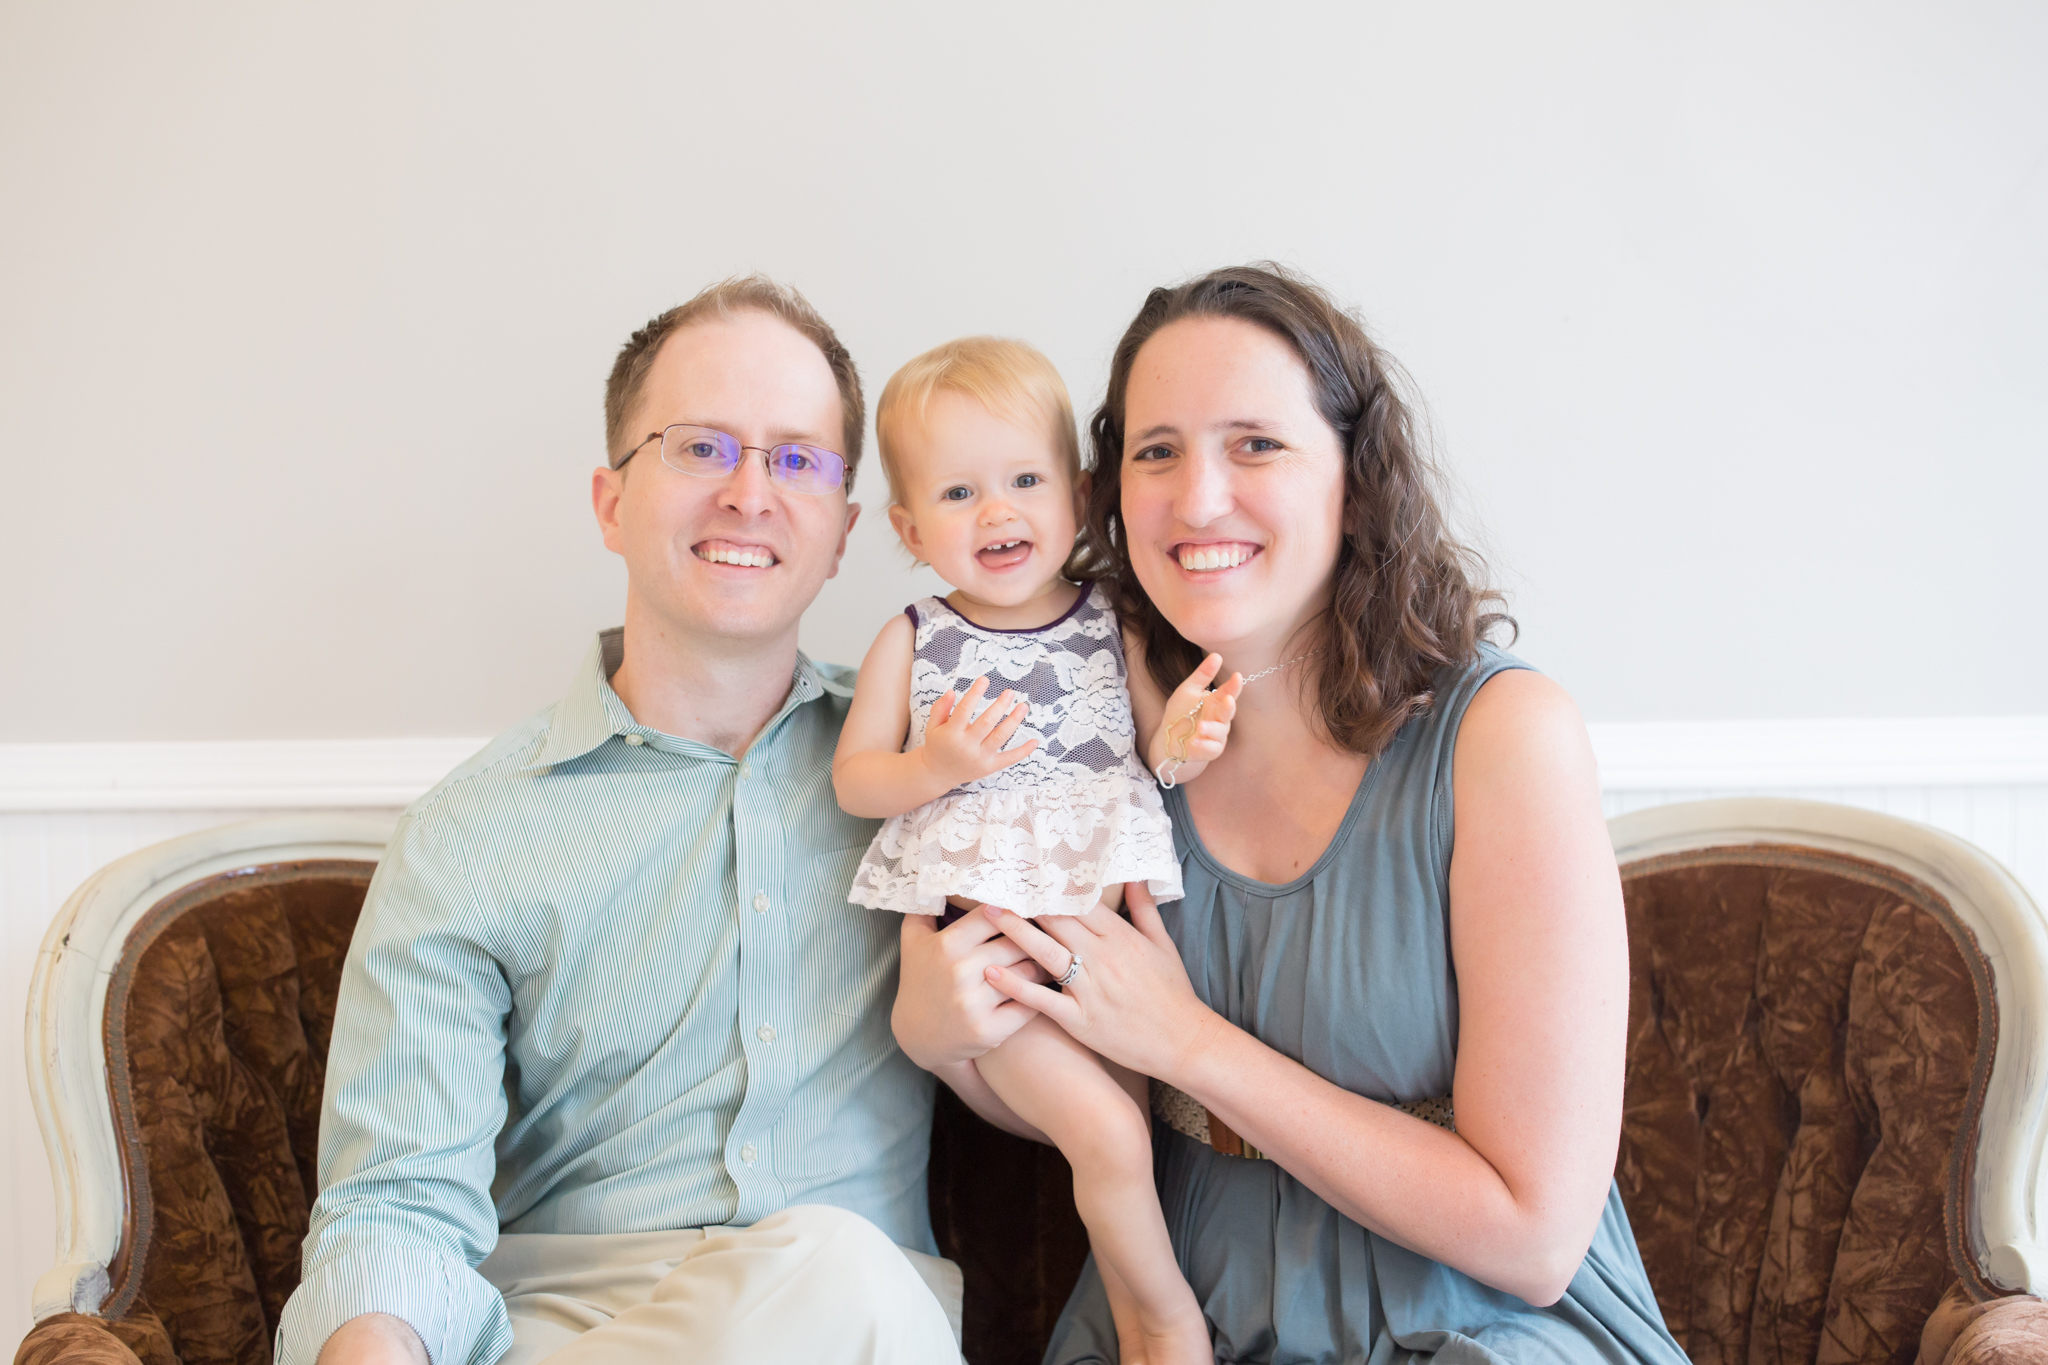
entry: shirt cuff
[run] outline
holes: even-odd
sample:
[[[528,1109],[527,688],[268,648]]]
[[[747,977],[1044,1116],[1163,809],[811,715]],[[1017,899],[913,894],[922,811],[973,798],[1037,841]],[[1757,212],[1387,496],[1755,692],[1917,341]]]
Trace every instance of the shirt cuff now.
[[[491,1365],[512,1346],[512,1330],[502,1295],[464,1261],[432,1248],[386,1246],[373,1251],[349,1250],[321,1263],[292,1294],[278,1324],[275,1365],[314,1365],[325,1342],[342,1324],[365,1313],[384,1313],[403,1319],[420,1336],[433,1365]]]

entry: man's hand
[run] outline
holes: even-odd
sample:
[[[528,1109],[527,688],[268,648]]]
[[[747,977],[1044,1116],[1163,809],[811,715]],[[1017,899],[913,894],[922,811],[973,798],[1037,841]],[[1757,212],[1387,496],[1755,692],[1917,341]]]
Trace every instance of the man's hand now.
[[[1160,724],[1148,744],[1147,758],[1154,773],[1174,785],[1194,779],[1225,750],[1237,698],[1245,683],[1241,674],[1235,674],[1214,692],[1208,689],[1221,665],[1222,656],[1211,652],[1167,699]]]
[[[976,679],[957,700],[950,689],[933,703],[920,753],[926,766],[951,789],[990,775],[1030,756],[1037,746],[1035,738],[1010,750],[1003,747],[1028,715],[1029,703],[1007,689],[974,717],[975,705],[988,690],[989,680],[986,676]]]
[[[1004,1042],[1032,1018],[1033,1010],[1008,998],[987,979],[989,969],[1001,970],[1007,978],[1042,983],[1051,980],[1020,945],[1001,935],[983,914],[969,914],[941,931],[929,915],[903,915],[899,988],[890,1023],[899,1045],[912,1061],[938,1077],[985,1120],[1016,1135],[1040,1142],[1049,1140],[1012,1112],[980,1076],[974,1060]]]
[[[919,1066],[942,1076],[948,1067],[969,1062],[1000,1044],[1031,1018],[1031,1010],[1006,998],[985,976],[988,969],[996,966],[1034,974],[1032,980],[1045,980],[1023,948],[1001,935],[994,924],[979,914],[969,914],[941,931],[930,915],[903,915],[899,988],[892,1014],[892,1029],[902,1050]]]
[[[430,1365],[428,1353],[416,1331],[401,1318],[385,1313],[369,1313],[350,1319],[331,1335],[320,1351],[316,1365]]]

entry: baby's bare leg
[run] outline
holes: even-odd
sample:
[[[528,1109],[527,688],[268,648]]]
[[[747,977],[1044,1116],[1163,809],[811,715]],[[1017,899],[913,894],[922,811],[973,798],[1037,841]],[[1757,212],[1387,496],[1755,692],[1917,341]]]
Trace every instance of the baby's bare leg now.
[[[1140,1325],[1142,1317],[1135,1298],[1109,1260],[1098,1254],[1095,1263],[1109,1302],[1117,1335],[1121,1365],[1147,1365],[1150,1353],[1150,1345]]]
[[[1146,1112],[1100,1059],[1049,1020],[1039,1016],[976,1064],[993,1089],[1021,1117],[1052,1139],[1073,1166],[1075,1197],[1110,1294],[1126,1365],[1214,1361],[1202,1313],[1178,1268],[1153,1184],[1150,1135]]]

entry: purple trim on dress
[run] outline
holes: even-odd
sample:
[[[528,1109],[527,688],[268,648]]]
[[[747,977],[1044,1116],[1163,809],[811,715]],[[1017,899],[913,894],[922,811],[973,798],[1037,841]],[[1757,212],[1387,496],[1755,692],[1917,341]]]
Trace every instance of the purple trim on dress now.
[[[910,620],[914,631],[920,628],[920,623],[915,604],[910,604],[904,609],[904,613]]]
[[[1012,629],[988,627],[975,622],[941,598],[937,599],[973,629],[987,633],[1024,635],[1048,631],[1062,624],[1080,611],[1090,598],[1095,586],[1092,581],[1081,585],[1081,590],[1074,604],[1058,618],[1039,627]]]

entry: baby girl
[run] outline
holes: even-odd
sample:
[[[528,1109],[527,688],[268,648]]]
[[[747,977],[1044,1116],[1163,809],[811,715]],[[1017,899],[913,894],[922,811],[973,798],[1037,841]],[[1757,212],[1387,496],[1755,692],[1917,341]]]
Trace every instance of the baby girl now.
[[[1083,492],[1073,411],[1060,375],[1040,352],[1015,341],[969,337],[913,359],[886,386],[877,409],[878,442],[892,497],[889,518],[907,550],[955,588],[946,598],[925,598],[886,624],[863,663],[834,764],[835,792],[848,813],[887,819],[861,863],[849,898],[860,906],[942,916],[989,903],[1026,917],[1081,914],[1101,903],[1120,906],[1124,882],[1142,882],[1161,901],[1183,894],[1170,824],[1136,741],[1119,623],[1101,590],[1068,578]],[[977,1062],[981,1075],[1018,1116],[1055,1142],[1074,1168],[1075,1198],[1111,1300],[1125,1363],[1212,1360],[1203,1314],[1178,1269],[1154,1189],[1144,1080],[1098,1057],[1041,1015]],[[1206,691],[1220,661],[1212,656],[1170,699],[1146,753],[1177,781],[1189,780],[1221,752],[1240,680]]]

